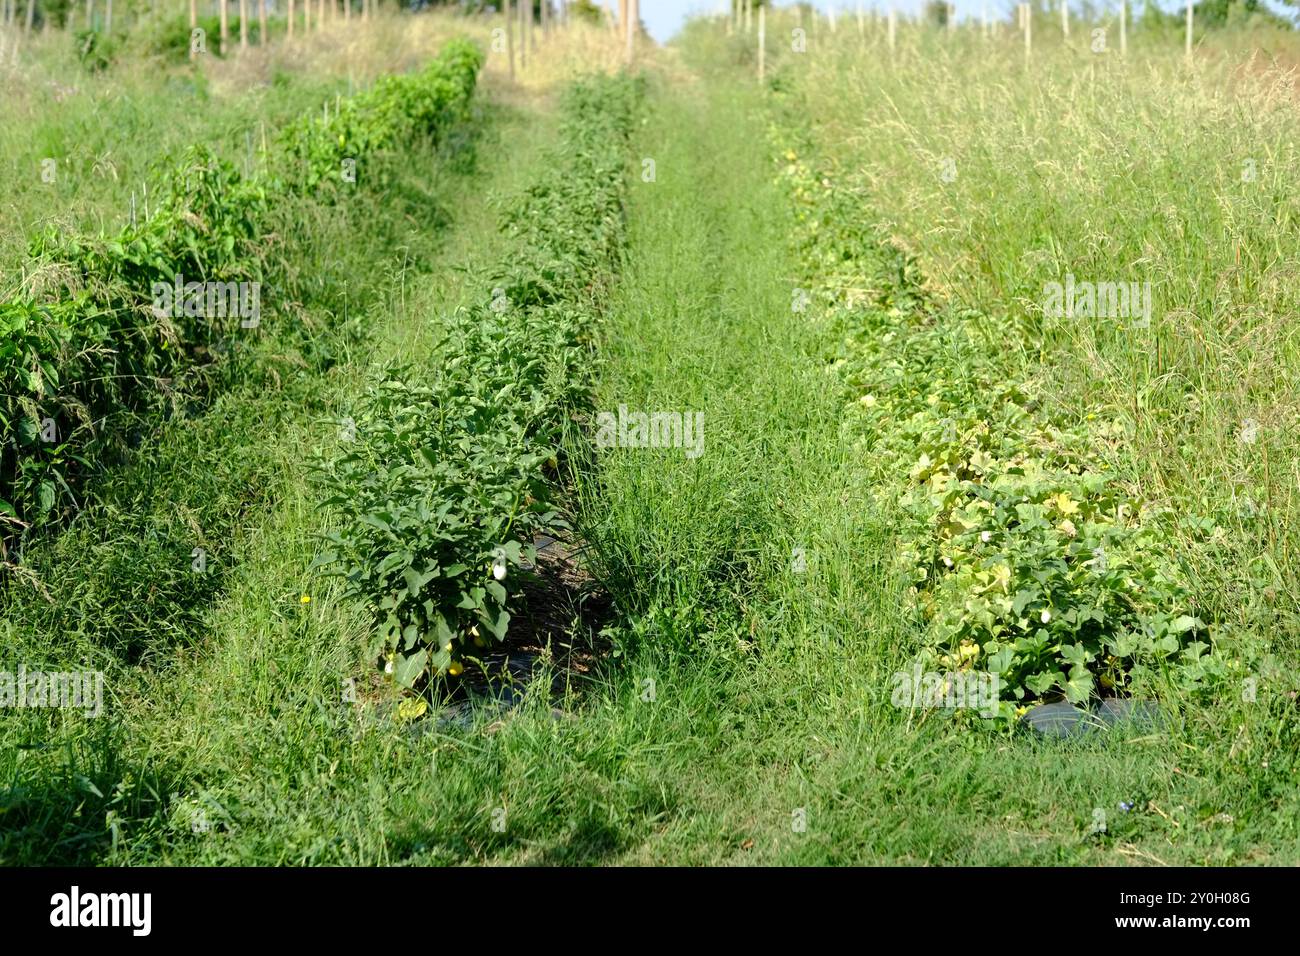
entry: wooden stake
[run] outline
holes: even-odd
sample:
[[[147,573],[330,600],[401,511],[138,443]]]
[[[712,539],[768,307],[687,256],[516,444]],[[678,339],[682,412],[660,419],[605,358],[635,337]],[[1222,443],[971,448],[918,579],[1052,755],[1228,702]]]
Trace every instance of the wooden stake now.
[[[33,30],[35,10],[35,0],[28,0],[25,21],[24,32],[29,33]],[[106,29],[106,33],[111,31],[111,10],[112,12],[111,0],[108,0],[108,17]]]
[[[1068,40],[1070,33],[1070,28],[1068,6],[1068,0],[1061,0],[1061,16],[1063,37]]]
[[[246,50],[248,45],[248,13],[247,0],[239,0],[240,30],[240,45],[241,51]]]
[[[294,34],[295,6],[295,0],[288,0],[287,17],[286,21],[287,27],[287,38],[291,39]]]
[[[519,40],[520,68],[521,72],[527,68],[527,44],[526,33],[525,4],[529,0],[517,0],[517,5],[519,29]]]
[[[759,7],[758,18],[758,77],[760,84],[764,82],[765,76],[765,15],[766,5]]]
[[[1025,57],[1027,66],[1030,60],[1032,48],[1032,7],[1027,3],[1022,5],[1024,16],[1024,27]]]
[[[635,42],[638,14],[638,5],[637,0],[625,0],[627,15],[625,27],[625,62],[629,67],[633,64],[635,55]]]
[[[258,46],[265,46],[268,41],[268,19],[266,5],[267,0],[256,0],[258,7],[259,31],[259,37]]]
[[[887,29],[888,45],[892,55],[896,48],[897,12],[891,3],[888,15],[888,24]]]
[[[229,0],[218,0],[219,6],[219,19],[220,51],[223,56],[227,53],[229,34],[228,21],[228,4]]]
[[[504,8],[506,27],[507,50],[509,69],[509,77],[513,83],[515,76],[514,37],[514,27],[511,0],[505,0],[505,4]]]
[[[198,21],[197,4],[197,0],[190,0],[189,7],[191,32],[190,47],[190,60],[195,59],[197,55],[194,49],[193,38],[193,32],[197,27]]]

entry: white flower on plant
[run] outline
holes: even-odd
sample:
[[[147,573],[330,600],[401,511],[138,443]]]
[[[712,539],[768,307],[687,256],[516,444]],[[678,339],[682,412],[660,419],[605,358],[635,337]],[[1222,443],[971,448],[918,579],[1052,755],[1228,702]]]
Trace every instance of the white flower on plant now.
[[[981,532],[980,538],[981,542],[986,543],[990,541],[992,536],[990,531],[984,530],[986,531]]]
[[[1050,611],[1047,609],[1043,609],[1040,615],[1040,619],[1041,623],[1046,624],[1050,622],[1052,616]]]

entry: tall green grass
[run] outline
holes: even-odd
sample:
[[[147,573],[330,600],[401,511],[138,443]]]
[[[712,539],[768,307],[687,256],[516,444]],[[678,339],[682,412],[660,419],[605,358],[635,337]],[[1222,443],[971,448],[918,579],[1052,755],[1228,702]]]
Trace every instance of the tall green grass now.
[[[1001,343],[1009,359],[1041,380],[1063,415],[1091,413],[1120,427],[1125,438],[1101,450],[1139,498],[1188,522],[1189,531],[1172,542],[1172,557],[1183,565],[1199,612],[1219,622],[1225,642],[1248,641],[1290,661],[1296,660],[1300,594],[1295,588],[1300,474],[1296,469],[1299,341],[1290,318],[1299,304],[1293,250],[1297,236],[1294,86],[1290,73],[1259,56],[1249,34],[1208,35],[1189,65],[1178,45],[1142,37],[1120,58],[1113,24],[1105,54],[1046,36],[1027,66],[1021,48],[1009,39],[984,40],[975,32],[907,31],[891,58],[880,34],[821,33],[806,55],[776,53],[776,81],[811,129],[827,176],[916,261],[933,294],[1008,322],[1016,332]],[[1055,317],[1046,310],[1045,284],[1064,281],[1068,272],[1077,281],[1151,283],[1153,307],[1149,330],[1123,319]],[[1270,32],[1258,41],[1293,51],[1294,39]],[[1206,531],[1212,546],[1195,547],[1192,539]]]

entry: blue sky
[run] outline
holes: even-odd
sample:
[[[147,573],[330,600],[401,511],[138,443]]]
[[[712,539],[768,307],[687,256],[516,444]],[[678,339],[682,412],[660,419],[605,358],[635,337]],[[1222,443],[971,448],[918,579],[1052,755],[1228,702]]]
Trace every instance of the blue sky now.
[[[727,10],[727,0],[640,0],[641,17],[651,35],[661,43],[670,38],[691,13]],[[954,0],[960,17],[977,17],[981,14],[985,0]],[[856,8],[857,0],[816,0],[815,5],[824,11],[832,7],[851,14]],[[996,14],[1000,11],[1006,19],[1015,5],[1013,0],[989,0],[990,9]],[[923,5],[924,0],[895,0],[899,12],[918,11]],[[887,0],[863,0],[864,9],[888,9]],[[1179,0],[1160,0],[1160,6],[1167,8],[1183,7]],[[605,0],[606,5],[617,9],[617,0]],[[1271,8],[1286,10],[1276,3],[1268,3]]]

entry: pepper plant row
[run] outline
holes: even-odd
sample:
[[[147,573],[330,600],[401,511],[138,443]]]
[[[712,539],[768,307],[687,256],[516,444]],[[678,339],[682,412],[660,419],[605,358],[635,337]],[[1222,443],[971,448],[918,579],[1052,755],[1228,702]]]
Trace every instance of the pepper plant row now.
[[[76,479],[124,438],[123,417],[150,413],[211,380],[219,367],[229,368],[241,338],[258,334],[263,283],[276,278],[267,214],[290,195],[310,195],[330,203],[354,183],[357,164],[422,136],[439,136],[466,113],[483,58],[477,46],[456,39],[419,73],[385,78],[371,88],[284,129],[269,148],[260,170],[246,176],[204,146],[194,146],[158,177],[157,206],[116,232],[74,237],[48,230],[31,242],[32,258],[22,297],[0,303],[0,517],[13,528],[47,523],[73,505]]]
[[[347,595],[371,608],[377,626],[371,651],[403,686],[413,687],[432,675],[459,675],[467,658],[505,637],[512,616],[507,608],[517,566],[535,559],[534,535],[563,527],[554,479],[563,435],[572,418],[588,409],[601,290],[613,274],[623,244],[627,145],[640,92],[634,79],[601,77],[579,82],[566,92],[559,144],[540,164],[546,171],[510,208],[507,221],[517,251],[496,272],[486,301],[441,318],[442,334],[435,368],[387,367],[340,433],[343,439],[335,453],[322,459],[318,474],[339,521],[316,565],[343,579]]]

